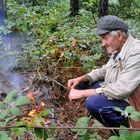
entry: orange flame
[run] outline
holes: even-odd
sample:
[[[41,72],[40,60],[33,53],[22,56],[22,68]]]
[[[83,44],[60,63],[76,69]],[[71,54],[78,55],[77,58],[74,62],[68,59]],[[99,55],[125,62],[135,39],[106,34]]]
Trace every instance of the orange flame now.
[[[34,108],[30,113],[29,112],[27,116],[34,117],[37,115],[36,110]]]
[[[38,113],[39,114],[42,110],[43,112],[45,104],[44,102],[41,102],[39,106],[35,109],[34,109],[27,114],[27,116],[34,117],[36,117]]]
[[[40,105],[36,107],[38,108],[34,109],[27,114],[27,116],[34,117],[36,117],[37,113],[38,115],[43,108],[44,110],[45,103],[44,102],[40,102]],[[33,96],[32,92],[29,92],[25,95],[32,100],[34,104],[35,106],[36,104],[36,102]]]
[[[32,100],[35,105],[36,103],[36,102],[34,98],[32,93],[30,91],[29,94],[28,92],[26,96]]]
[[[46,103],[42,102],[40,104],[41,107],[45,106],[45,104]]]

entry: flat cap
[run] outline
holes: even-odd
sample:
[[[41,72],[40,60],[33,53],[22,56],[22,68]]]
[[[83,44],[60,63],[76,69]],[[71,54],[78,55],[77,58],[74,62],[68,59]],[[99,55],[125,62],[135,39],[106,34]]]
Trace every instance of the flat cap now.
[[[108,16],[101,17],[98,22],[97,24],[97,28],[96,32],[99,36],[100,35],[113,31],[118,30],[120,30],[126,33],[128,32],[128,27],[124,22],[123,20],[116,16],[110,15],[106,15]]]

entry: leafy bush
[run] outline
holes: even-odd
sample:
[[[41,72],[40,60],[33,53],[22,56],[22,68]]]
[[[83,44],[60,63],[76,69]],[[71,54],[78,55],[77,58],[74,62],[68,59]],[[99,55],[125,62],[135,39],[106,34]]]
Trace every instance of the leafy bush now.
[[[111,14],[116,15],[125,19],[130,18],[128,19],[133,19],[140,20],[140,9],[139,11],[140,5],[140,1],[136,0],[122,0],[124,1],[120,0],[109,0],[109,14]]]
[[[97,60],[101,58],[102,52],[99,45],[99,41],[95,34],[95,22],[93,18],[92,12],[81,9],[78,16],[73,18],[69,17],[69,4],[67,0],[65,2],[59,1],[61,2],[53,2],[49,1],[43,5],[28,6],[24,3],[20,4],[14,1],[8,1],[8,17],[7,28],[16,31],[25,33],[34,37],[35,39],[33,43],[25,45],[23,45],[23,55],[23,59],[25,64],[32,62],[40,61],[40,59],[45,58],[52,57],[52,65],[55,66],[59,63],[63,61],[63,66],[72,66],[75,64],[80,62],[82,66],[86,67],[90,69],[94,67]],[[77,43],[72,43],[77,40]],[[13,22],[16,20],[18,22]],[[51,8],[49,7],[51,4]]]

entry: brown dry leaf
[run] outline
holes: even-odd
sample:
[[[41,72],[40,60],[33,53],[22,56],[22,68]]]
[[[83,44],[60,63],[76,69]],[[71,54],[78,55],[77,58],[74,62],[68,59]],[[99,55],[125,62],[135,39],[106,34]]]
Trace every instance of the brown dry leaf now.
[[[54,43],[54,41],[52,40],[48,40],[48,44],[51,45],[55,44]]]
[[[78,45],[79,45],[80,41],[79,43],[79,40],[75,39],[73,41],[72,39],[71,45],[74,47]]]

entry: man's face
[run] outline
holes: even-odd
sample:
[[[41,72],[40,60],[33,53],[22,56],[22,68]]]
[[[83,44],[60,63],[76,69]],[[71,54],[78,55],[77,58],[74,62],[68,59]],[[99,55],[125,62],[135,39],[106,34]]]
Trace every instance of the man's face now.
[[[100,35],[100,38],[102,43],[101,44],[102,48],[103,48],[110,54],[111,54],[115,51],[116,51],[120,52],[123,45],[122,42],[122,37],[120,36],[115,36],[115,37],[110,35],[110,33],[108,33],[104,35]]]

